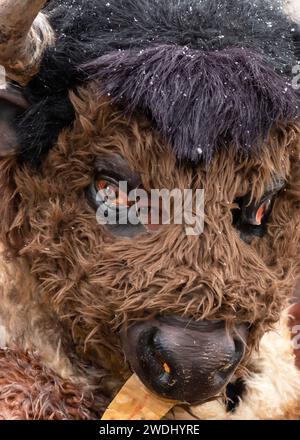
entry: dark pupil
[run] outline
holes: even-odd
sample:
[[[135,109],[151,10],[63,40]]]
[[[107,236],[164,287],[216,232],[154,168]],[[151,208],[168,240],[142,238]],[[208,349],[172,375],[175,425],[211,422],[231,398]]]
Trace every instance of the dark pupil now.
[[[238,205],[238,208],[234,209],[232,213],[233,219],[233,224],[242,234],[258,236],[263,236],[266,231],[266,223],[270,214],[275,196],[274,194],[272,197],[265,198],[258,203],[249,203],[249,196],[244,197],[236,199],[235,203]]]

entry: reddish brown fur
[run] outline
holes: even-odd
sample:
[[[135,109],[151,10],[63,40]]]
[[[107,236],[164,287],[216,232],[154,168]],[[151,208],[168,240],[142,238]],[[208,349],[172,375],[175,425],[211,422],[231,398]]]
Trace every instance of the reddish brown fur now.
[[[186,165],[178,165],[171,151],[147,121],[137,116],[128,121],[122,112],[114,108],[107,102],[94,100],[95,92],[92,85],[70,95],[77,113],[74,127],[61,133],[58,143],[37,172],[16,165],[15,159],[0,160],[1,208],[1,239],[9,256],[20,255],[26,261],[37,283],[36,300],[57,319],[74,345],[79,364],[89,362],[96,368],[92,379],[105,377],[104,368],[108,377],[113,373],[114,377],[107,388],[107,392],[117,389],[129,374],[121,349],[118,331],[122,324],[160,313],[183,315],[197,319],[224,319],[230,324],[243,322],[252,324],[248,354],[257,346],[262,335],[277,322],[292,293],[296,277],[300,275],[300,269],[298,261],[300,232],[299,217],[300,203],[299,140],[300,125],[294,124],[274,128],[263,156],[255,159],[233,157],[229,150],[219,153],[208,169],[200,165],[194,170]],[[141,174],[145,189],[158,188],[205,188],[205,231],[200,237],[185,236],[184,225],[163,226],[157,233],[145,233],[133,239],[117,238],[97,223],[95,214],[86,201],[85,190],[93,179],[93,167],[96,156],[116,152],[127,160],[131,168]],[[266,236],[261,239],[253,239],[251,245],[244,243],[232,225],[232,211],[235,199],[250,192],[256,200],[261,196],[275,173],[287,178],[287,186],[276,202]]]
[[[36,355],[29,353],[23,353],[19,350],[10,350],[0,350],[0,420],[36,420],[40,419],[45,420],[85,420],[98,418],[97,407],[103,403],[96,401],[91,393],[89,396],[84,396],[80,388],[68,381],[64,381],[41,363]]]

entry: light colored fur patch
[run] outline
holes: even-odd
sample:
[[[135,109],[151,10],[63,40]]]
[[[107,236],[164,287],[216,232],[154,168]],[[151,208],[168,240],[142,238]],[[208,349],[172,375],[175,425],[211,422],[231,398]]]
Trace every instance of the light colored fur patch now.
[[[84,383],[71,361],[65,352],[65,348],[68,344],[63,330],[55,315],[49,312],[48,308],[43,304],[42,297],[38,289],[35,281],[23,259],[16,259],[13,263],[6,261],[4,257],[0,255],[0,347],[17,346],[24,351],[29,350],[33,352],[37,352],[45,365],[64,378],[72,379],[76,382]]]
[[[8,338],[6,330],[4,326],[0,324],[0,348],[6,348],[7,344],[7,340]]]
[[[266,334],[262,339],[259,352],[254,355],[252,361],[257,373],[250,373],[246,379],[246,392],[235,412],[232,413],[226,412],[226,408],[224,403],[220,401],[211,402],[191,409],[194,417],[187,413],[181,409],[176,409],[171,418],[177,419],[228,420],[248,420],[300,419],[300,372],[295,366],[295,357],[293,353],[293,347],[289,331],[287,325],[287,317],[285,313],[281,322],[277,329]]]

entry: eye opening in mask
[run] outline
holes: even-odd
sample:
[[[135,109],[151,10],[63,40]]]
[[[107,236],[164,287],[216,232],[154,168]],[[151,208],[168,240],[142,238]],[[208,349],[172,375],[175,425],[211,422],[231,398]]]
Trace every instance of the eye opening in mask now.
[[[277,179],[270,188],[267,188],[265,193],[262,198],[258,201],[251,202],[251,196],[248,194],[235,200],[237,207],[232,211],[233,225],[243,234],[250,236],[255,236],[262,237],[267,231],[267,224],[273,209],[275,202],[285,185],[285,181],[282,179]]]
[[[155,232],[159,230],[163,224],[162,219],[161,204],[151,200],[141,185],[133,188],[132,184],[114,172],[101,170],[101,172],[96,172],[93,180],[86,190],[86,195],[89,205],[96,210],[98,215],[105,218],[105,225],[114,235],[131,236],[144,232]],[[140,189],[146,197],[138,195]],[[122,183],[126,183],[125,187],[121,185]]]

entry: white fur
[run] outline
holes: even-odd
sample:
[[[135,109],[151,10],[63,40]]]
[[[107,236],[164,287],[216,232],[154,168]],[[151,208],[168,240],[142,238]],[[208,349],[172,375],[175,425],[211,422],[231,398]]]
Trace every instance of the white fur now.
[[[179,408],[175,410],[171,417],[177,419],[193,419],[230,420],[291,419],[300,419],[300,372],[295,365],[295,358],[290,333],[287,326],[287,314],[285,313],[280,324],[277,329],[266,334],[262,339],[259,352],[253,356],[252,363],[255,367],[255,372],[251,373],[245,378],[246,388],[246,392],[237,408],[235,412],[230,413],[226,411],[225,405],[221,400],[212,402],[196,407],[191,408],[194,417],[186,413],[183,409]]]

